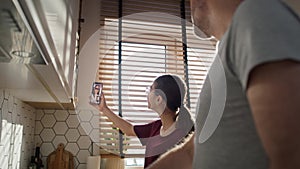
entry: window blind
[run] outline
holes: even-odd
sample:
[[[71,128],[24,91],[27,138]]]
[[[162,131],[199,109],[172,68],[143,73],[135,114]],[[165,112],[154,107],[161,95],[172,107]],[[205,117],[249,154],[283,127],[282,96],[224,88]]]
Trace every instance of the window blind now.
[[[104,84],[104,92],[108,106],[117,114],[129,121],[134,125],[139,124],[144,124],[152,121],[158,119],[158,115],[147,107],[147,98],[145,92],[146,87],[151,85],[153,80],[158,76],[163,74],[170,73],[176,74],[182,77],[186,82],[189,88],[186,102],[190,107],[192,113],[194,114],[197,100],[200,91],[202,87],[203,82],[214,56],[215,42],[211,41],[201,41],[194,36],[192,26],[190,19],[184,20],[181,18],[190,18],[189,2],[170,0],[166,1],[154,0],[143,1],[137,0],[102,0],[101,9],[101,18],[100,23],[101,27],[99,60],[98,80]],[[100,121],[100,147],[108,153],[116,154],[122,157],[143,157],[145,152],[144,148],[136,137],[128,137],[119,132],[105,116],[101,116]]]

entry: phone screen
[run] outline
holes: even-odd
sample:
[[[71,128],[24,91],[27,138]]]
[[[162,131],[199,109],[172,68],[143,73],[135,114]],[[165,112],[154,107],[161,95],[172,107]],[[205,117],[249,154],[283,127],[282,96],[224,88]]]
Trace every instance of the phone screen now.
[[[101,92],[102,94],[103,83],[97,82],[93,82],[92,86],[92,90],[91,95],[90,102],[94,104],[100,104]]]

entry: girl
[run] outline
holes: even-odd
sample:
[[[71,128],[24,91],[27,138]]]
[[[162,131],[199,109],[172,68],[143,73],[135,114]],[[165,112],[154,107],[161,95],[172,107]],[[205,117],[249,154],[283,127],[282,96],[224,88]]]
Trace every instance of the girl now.
[[[128,136],[137,136],[146,148],[145,159],[145,168],[155,161],[160,155],[177,144],[191,132],[194,124],[189,111],[185,106],[184,102],[186,95],[186,85],[180,77],[176,75],[162,75],[154,80],[151,86],[146,89],[148,103],[148,107],[159,114],[160,120],[157,120],[144,125],[133,125],[129,122],[123,119],[114,113],[112,111],[106,104],[105,98],[103,94],[101,96],[101,102],[97,108],[107,116],[114,124],[118,128],[125,134]]]

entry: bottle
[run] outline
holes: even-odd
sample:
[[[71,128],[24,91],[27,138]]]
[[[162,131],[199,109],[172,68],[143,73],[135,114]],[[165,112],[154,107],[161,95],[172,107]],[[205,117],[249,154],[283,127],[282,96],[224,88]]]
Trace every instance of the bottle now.
[[[31,156],[31,161],[28,167],[28,169],[37,169],[37,166],[35,162],[35,156]]]
[[[43,165],[42,162],[40,154],[40,147],[38,146],[36,146],[34,160],[36,165],[36,169],[41,169],[42,165]]]

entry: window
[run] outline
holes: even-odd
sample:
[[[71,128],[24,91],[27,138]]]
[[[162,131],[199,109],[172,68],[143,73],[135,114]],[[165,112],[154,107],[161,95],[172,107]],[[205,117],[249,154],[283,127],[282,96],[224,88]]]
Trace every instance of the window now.
[[[147,99],[145,93],[145,88],[150,85],[155,78],[161,74],[168,73],[176,74],[182,77],[186,82],[188,86],[188,97],[186,102],[190,107],[192,113],[195,113],[196,102],[204,80],[214,56],[215,42],[209,41],[201,41],[194,36],[192,26],[190,22],[180,18],[190,18],[189,6],[189,2],[179,1],[167,1],[151,0],[147,1],[131,0],[125,0],[121,1],[103,0],[101,14],[100,59],[99,65],[98,80],[104,83],[104,91],[108,106],[116,113],[135,124],[145,124],[158,118],[157,114],[147,108]],[[122,135],[112,124],[106,117],[101,117],[100,124],[100,145],[105,151],[125,157],[144,157],[144,148],[137,138]]]

